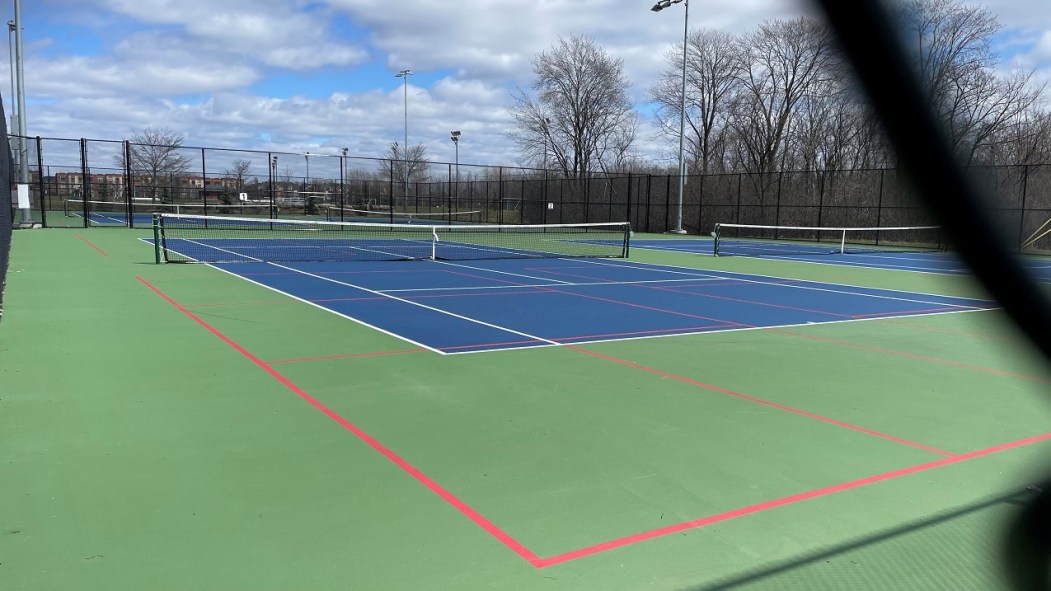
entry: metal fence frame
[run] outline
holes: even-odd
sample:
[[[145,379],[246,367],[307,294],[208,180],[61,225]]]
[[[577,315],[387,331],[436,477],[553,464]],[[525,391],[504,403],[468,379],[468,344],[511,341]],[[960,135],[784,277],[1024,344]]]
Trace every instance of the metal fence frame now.
[[[284,152],[181,146],[171,150],[189,164],[184,172],[158,179],[131,173],[131,151],[142,147],[127,141],[28,137],[33,209],[46,227],[86,227],[94,225],[141,227],[149,223],[136,213],[160,209],[156,204],[182,204],[208,215],[238,215],[249,209],[239,196],[247,193],[249,203],[263,206],[256,216],[318,218],[326,212],[337,221],[360,220],[352,209],[373,210],[378,221],[404,213],[432,215],[436,223],[458,223],[461,212],[472,212],[471,222],[513,224],[627,221],[639,232],[662,233],[670,230],[677,205],[678,176],[628,173],[568,180],[552,170],[450,163],[419,163],[406,183],[402,161],[331,154],[300,154]],[[813,226],[919,226],[936,224],[913,191],[906,177],[893,168],[864,170],[788,171],[767,174],[727,173],[687,177],[682,204],[683,227],[690,234],[707,235],[717,223]],[[986,210],[1013,243],[1020,246],[1051,218],[1051,164],[971,168],[972,178],[995,198]],[[92,218],[99,203],[116,212],[111,223]],[[1026,251],[1051,252],[1051,238],[1043,236]],[[229,173],[236,160],[250,163],[244,176],[234,179]],[[77,211],[69,211],[69,203],[82,204]]]
[[[4,312],[3,302],[6,285],[6,278],[10,260],[10,253],[14,223],[14,209],[17,204],[12,202],[12,191],[3,189],[3,187],[10,189],[14,187],[12,183],[14,169],[12,156],[10,148],[10,141],[4,141],[0,147],[0,320],[2,320]],[[8,133],[4,111],[2,103],[0,103],[0,132],[8,139]]]

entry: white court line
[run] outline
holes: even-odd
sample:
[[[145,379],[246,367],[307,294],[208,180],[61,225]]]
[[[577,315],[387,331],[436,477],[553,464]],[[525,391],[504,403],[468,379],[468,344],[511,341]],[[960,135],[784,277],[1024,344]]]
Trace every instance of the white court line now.
[[[381,254],[394,257],[403,260],[425,260],[397,253],[392,253],[379,250],[348,245],[329,245],[325,246],[292,244],[294,245],[281,244],[281,248],[304,249],[339,252],[346,249]],[[172,238],[172,240],[182,240],[199,246],[234,255],[257,262],[265,262],[264,260],[250,255],[193,240],[186,238]],[[268,250],[274,246],[262,246],[248,245],[236,247],[243,250]],[[197,260],[174,249],[168,249],[192,260]],[[322,261],[303,261],[306,262],[326,262]],[[416,244],[418,241],[408,241]],[[223,261],[227,262],[237,262],[235,261]]]
[[[357,285],[275,263],[271,262],[267,264],[321,280],[353,288],[396,301],[425,309],[465,321],[523,337],[556,346],[561,346],[558,342],[472,318],[388,294]],[[444,354],[448,353],[437,351]]]
[[[584,287],[595,286],[674,283],[691,283],[720,280],[721,278],[698,278],[694,279],[673,279],[612,282],[605,281],[601,282],[557,283],[537,284],[524,284],[489,286],[447,287],[425,288],[415,288],[379,290],[383,293],[398,293],[405,292],[409,293],[424,292],[457,291],[490,290],[499,290],[524,288]]]
[[[941,302],[935,302],[905,297],[896,297],[865,293],[861,293],[824,288],[799,285],[795,283],[789,284],[727,276],[707,275],[698,275],[757,284],[839,294],[924,304],[933,305],[941,305],[959,308],[965,308],[980,309],[975,307]],[[606,266],[621,267],[658,272],[665,272],[680,273],[689,275],[690,273],[660,269],[647,269],[643,267],[636,267],[620,264],[596,261],[581,261],[590,264]],[[856,289],[866,289],[917,295],[915,292],[907,292],[900,290],[849,285],[840,285],[843,287],[848,287]],[[986,301],[975,298],[920,293],[919,295],[941,298],[949,298],[961,300]],[[776,279],[789,280],[806,283],[814,283],[828,285],[838,285],[811,280],[795,279],[782,277]],[[752,275],[758,277],[776,278],[770,276]],[[693,269],[693,271],[702,272],[702,270]],[[688,267],[674,267],[678,268],[689,269]]]
[[[224,269],[213,264],[208,264],[207,266],[261,287],[324,311],[401,340],[444,356],[446,353],[393,332],[381,328],[348,315],[344,314],[332,309],[289,293],[277,288],[255,280],[243,275]]]
[[[461,263],[455,263],[448,261],[434,261],[447,266],[458,267],[478,271],[482,271],[500,275],[504,275],[533,280],[538,281],[544,281],[553,282],[557,285],[567,286],[573,282],[543,277],[538,277],[521,273],[495,270]],[[566,259],[557,259],[561,261]]]
[[[992,311],[988,309],[975,309],[973,310],[961,310],[933,313],[898,315],[874,318],[864,318],[826,321],[780,325],[737,327],[664,334],[609,338],[558,343],[562,346],[569,346],[598,344],[610,342],[634,341],[665,338],[728,333],[749,331],[778,330],[797,328],[804,328],[834,324],[841,324],[893,319],[915,318]],[[447,353],[449,355],[467,355],[533,348],[548,347],[552,345],[536,345],[532,346],[510,348],[499,350],[487,350],[467,351]]]

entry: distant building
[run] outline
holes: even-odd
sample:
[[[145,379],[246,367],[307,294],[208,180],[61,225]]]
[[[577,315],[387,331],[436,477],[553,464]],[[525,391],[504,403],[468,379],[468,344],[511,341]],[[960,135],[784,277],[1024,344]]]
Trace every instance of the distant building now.
[[[83,172],[61,172],[53,175],[53,180],[55,192],[59,197],[80,199],[86,196],[92,200],[107,201],[120,201],[125,199],[125,178],[124,174],[112,173],[88,174],[88,187],[85,187]]]

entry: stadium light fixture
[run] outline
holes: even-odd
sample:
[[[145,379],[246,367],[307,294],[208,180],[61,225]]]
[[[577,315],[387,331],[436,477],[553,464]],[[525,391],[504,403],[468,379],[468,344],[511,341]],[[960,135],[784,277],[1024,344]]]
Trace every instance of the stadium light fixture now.
[[[689,0],[660,0],[650,10],[658,12],[675,4],[684,3],[685,9],[684,24],[683,47],[681,102],[679,138],[679,183],[675,226],[670,232],[680,234],[686,233],[682,226],[682,215],[685,179],[686,173],[684,145],[686,106],[687,55],[688,47],[688,12]]]

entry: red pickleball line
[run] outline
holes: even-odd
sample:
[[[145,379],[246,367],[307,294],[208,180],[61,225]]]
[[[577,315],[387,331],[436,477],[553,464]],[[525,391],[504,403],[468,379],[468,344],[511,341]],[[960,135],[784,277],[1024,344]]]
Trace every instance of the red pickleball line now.
[[[539,568],[544,568],[667,535],[716,523],[824,496],[937,468],[1051,439],[1051,433],[1030,438],[931,462],[797,494],[666,527],[625,537],[542,559],[535,565]]]
[[[848,429],[940,455],[952,457],[957,455],[949,452],[841,421],[792,407],[759,398],[681,376],[579,347],[566,344],[566,348],[594,357],[694,386],[741,399]]]
[[[136,277],[140,282],[171,305],[249,360],[294,393],[378,452],[477,525],[522,558],[534,565],[538,565],[540,558],[512,537],[401,457],[378,441],[311,396],[268,364],[254,355],[141,277]]]
[[[549,567],[671,534],[744,516],[937,468],[992,454],[1033,444],[1051,439],[1050,433],[963,454],[953,455],[943,459],[785,497],[601,543],[545,558],[539,557],[476,511],[375,439],[312,397],[277,371],[141,277],[137,277],[147,288],[263,370],[287,388],[367,444],[537,569]],[[566,347],[577,351],[703,387],[707,385],[576,347]],[[758,402],[766,402],[715,387],[716,391],[741,397]],[[928,448],[937,453],[948,453]]]
[[[75,237],[83,242],[90,247],[95,250],[103,256],[108,256],[108,253],[79,234],[74,234]]]

